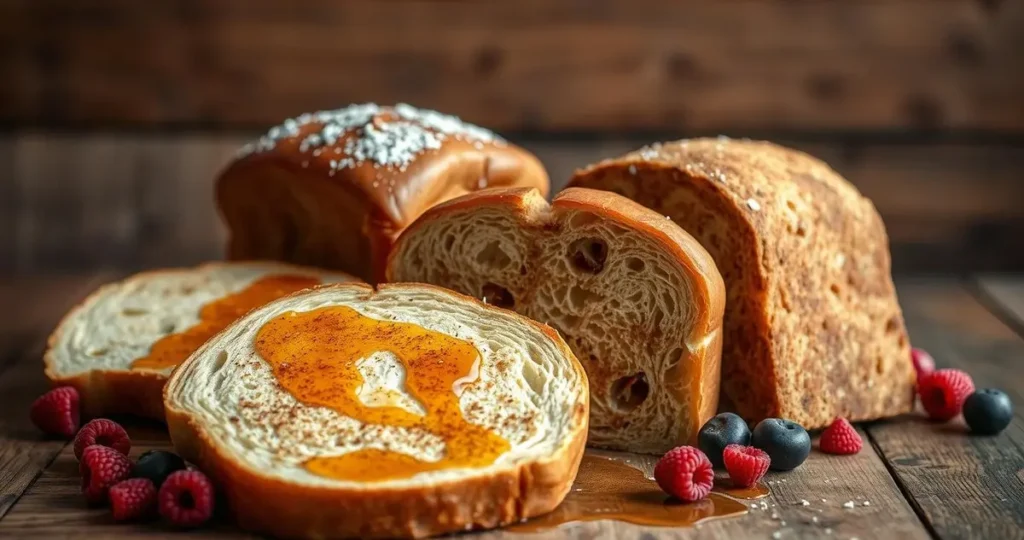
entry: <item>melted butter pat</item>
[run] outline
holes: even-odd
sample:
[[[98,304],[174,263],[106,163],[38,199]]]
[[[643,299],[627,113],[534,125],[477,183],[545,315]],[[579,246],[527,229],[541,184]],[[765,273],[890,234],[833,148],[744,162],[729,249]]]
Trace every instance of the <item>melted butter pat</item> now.
[[[270,365],[281,387],[305,405],[327,407],[364,423],[422,430],[440,437],[445,443],[444,455],[440,460],[432,462],[397,452],[377,449],[362,449],[339,456],[311,458],[304,465],[311,473],[335,479],[368,482],[405,478],[424,472],[455,468],[475,468],[489,465],[510,448],[508,441],[488,429],[468,422],[462,414],[457,392],[477,379],[480,355],[472,343],[410,323],[379,320],[365,316],[348,307],[338,305],[301,313],[289,312],[268,321],[256,335],[256,352]],[[367,406],[357,395],[363,379],[357,365],[358,361],[379,351],[390,351],[405,367],[407,392],[424,407],[426,414],[416,414],[397,406]]]
[[[253,309],[294,292],[320,284],[320,279],[313,277],[297,275],[272,275],[263,277],[253,282],[243,290],[208,303],[201,308],[198,323],[182,332],[169,334],[155,342],[148,355],[135,360],[132,364],[133,369],[147,369],[160,370],[175,367],[185,360],[203,344],[233,322]]]

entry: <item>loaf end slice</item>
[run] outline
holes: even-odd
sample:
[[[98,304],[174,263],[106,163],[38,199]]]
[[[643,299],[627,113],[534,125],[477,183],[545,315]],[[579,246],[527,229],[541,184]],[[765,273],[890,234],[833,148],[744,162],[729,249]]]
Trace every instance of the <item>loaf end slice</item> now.
[[[591,421],[588,445],[656,454],[693,440],[700,426],[717,409],[724,285],[709,255],[694,239],[671,221],[623,197],[600,191],[579,189],[562,191],[549,205],[537,191],[507,188],[468,195],[432,208],[400,237],[389,263],[389,280],[427,282],[459,291],[551,325],[562,334],[587,371],[591,390]]]

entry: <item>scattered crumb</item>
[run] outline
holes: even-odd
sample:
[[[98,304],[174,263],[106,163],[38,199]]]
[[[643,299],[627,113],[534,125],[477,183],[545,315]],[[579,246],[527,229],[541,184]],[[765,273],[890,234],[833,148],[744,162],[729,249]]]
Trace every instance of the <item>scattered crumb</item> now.
[[[806,500],[802,498],[799,504],[803,506],[808,506],[810,505],[809,501]]]
[[[811,518],[812,523],[818,523],[819,520],[817,516],[812,516],[812,520]]]
[[[779,519],[779,515],[775,512],[774,511],[771,515],[771,518],[776,520]]]
[[[636,175],[637,171],[636,166],[631,164],[631,165],[628,166],[628,171],[630,175]]]
[[[842,505],[844,506],[842,507],[849,509],[850,509],[854,508],[855,504],[853,501],[848,501]]]
[[[866,500],[861,504],[864,506],[870,506],[870,502]]]
[[[825,530],[825,534],[830,535],[832,534],[832,529],[830,528],[826,528]]]
[[[749,208],[753,211],[759,211],[761,207],[759,203],[755,200],[751,198],[747,199],[746,203]]]
[[[778,530],[772,533],[772,537],[775,539],[777,539],[781,538],[782,534],[781,531]]]
[[[785,520],[781,520],[780,523],[781,526],[785,527],[787,524]]]

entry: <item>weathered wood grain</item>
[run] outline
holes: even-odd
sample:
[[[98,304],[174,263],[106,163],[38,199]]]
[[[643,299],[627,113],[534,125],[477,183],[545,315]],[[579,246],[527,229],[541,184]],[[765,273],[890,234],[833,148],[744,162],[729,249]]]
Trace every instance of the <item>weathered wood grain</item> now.
[[[977,277],[975,283],[985,304],[1002,317],[1005,322],[1024,337],[1024,278],[1019,275],[1004,275],[1000,276],[993,275]]]
[[[0,219],[11,223],[13,233],[0,243],[0,266],[24,273],[41,269],[136,268],[192,264],[221,256],[224,236],[213,202],[213,177],[249,135],[140,135],[101,133],[84,136],[46,133],[27,133],[11,135],[12,178],[3,189],[12,196],[0,198]],[[779,141],[820,156],[856,184],[876,204],[887,223],[897,271],[956,271],[1024,269],[1024,250],[1017,248],[1024,229],[1024,182],[1024,147],[1010,144],[900,144],[791,141]],[[575,169],[649,143],[645,139],[609,138],[586,141],[540,140],[519,141],[544,161],[556,190],[562,187]]]
[[[1013,131],[1024,127],[1024,65],[1020,61],[1024,6],[1019,2],[948,1],[939,10],[928,0],[820,3],[773,1],[732,3],[658,0],[459,2],[428,0],[391,2],[319,0],[297,3],[262,0],[133,2],[129,1],[10,0],[0,3],[0,81],[0,123],[38,126],[179,125],[192,126],[260,126],[306,110],[362,101],[407,101],[463,115],[474,121],[500,129],[554,130],[721,129],[827,129],[956,128]]]
[[[897,286],[913,345],[930,351],[941,367],[957,367],[970,373],[979,388],[994,387],[1004,389],[1017,405],[1014,421],[1001,435],[990,437],[969,435],[960,417],[946,424],[935,424],[918,415],[902,420],[878,423],[868,428],[872,441],[893,470],[908,497],[938,535],[944,538],[1024,538],[1024,413],[1024,373],[1020,369],[1020,361],[1024,356],[1024,339],[1001,322],[962,286],[951,286],[951,281],[902,281]]]
[[[63,313],[101,282],[105,276],[94,276],[86,278],[38,279],[6,279],[0,287],[0,305],[5,306],[0,319],[0,394],[3,404],[0,408],[0,517],[4,516],[24,491],[65,445],[65,441],[45,438],[31,425],[28,415],[29,406],[47,387],[42,371],[42,356],[46,338]]]
[[[607,521],[569,524],[542,533],[522,534],[494,531],[464,536],[471,538],[567,539],[572,538],[626,538],[707,539],[717,538],[762,539],[778,532],[781,538],[818,538],[823,536],[877,538],[892,534],[910,539],[927,538],[927,533],[895,485],[878,456],[869,450],[853,457],[834,457],[815,452],[804,466],[790,473],[771,473],[767,480],[772,493],[762,508],[760,502],[745,516],[707,523],[695,528],[679,529],[640,527],[624,523]],[[12,538],[43,536],[80,537],[99,535],[111,538],[162,537],[168,530],[158,525],[118,525],[111,520],[105,508],[86,508],[81,498],[76,461],[71,448],[65,448],[47,470],[0,523],[0,535]],[[128,425],[133,442],[133,457],[147,450],[170,448],[165,434],[156,425]],[[214,527],[193,532],[190,536],[205,538],[245,538],[223,519]],[[630,461],[650,475],[653,469],[654,458],[635,455]],[[843,506],[848,500],[856,503],[852,509]]]

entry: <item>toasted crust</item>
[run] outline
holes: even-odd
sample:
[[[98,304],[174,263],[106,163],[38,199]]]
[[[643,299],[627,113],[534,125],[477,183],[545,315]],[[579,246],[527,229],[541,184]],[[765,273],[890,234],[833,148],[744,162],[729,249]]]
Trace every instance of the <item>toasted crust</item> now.
[[[316,113],[304,122],[292,123],[293,134],[277,139],[271,148],[259,148],[235,160],[221,173],[217,182],[217,202],[230,233],[227,255],[229,259],[274,259],[345,271],[372,283],[381,281],[390,247],[401,230],[432,205],[485,187],[508,186],[534,187],[547,194],[549,180],[540,162],[531,153],[495,137],[483,140],[446,134],[437,147],[419,150],[406,164],[383,164],[367,158],[356,162],[347,149],[368,124],[379,128],[407,123],[420,124],[399,115],[400,107],[375,107],[366,124],[347,129],[334,141],[314,149],[302,143],[308,137],[317,135],[325,126]],[[408,141],[391,141],[389,150],[411,146]],[[484,130],[469,125],[470,135]],[[439,133],[426,125],[427,133]]]
[[[658,244],[686,273],[686,282],[692,285],[690,301],[695,317],[690,321],[689,336],[678,336],[684,345],[677,363],[695,367],[700,374],[695,384],[683,378],[690,374],[685,370],[674,371],[661,389],[672,396],[677,403],[684,404],[689,414],[675,421],[677,435],[654,442],[633,440],[627,435],[610,440],[596,440],[598,446],[644,452],[660,452],[679,444],[693,442],[701,425],[715,413],[718,404],[722,322],[725,298],[724,284],[709,254],[687,233],[669,220],[630,200],[611,193],[586,189],[569,189],[557,194],[550,206],[536,190],[511,188],[488,190],[468,195],[434,206],[409,227],[399,239],[390,257],[387,276],[389,280],[431,281],[470,294],[478,294],[442,274],[437,282],[414,269],[409,261],[417,256],[409,246],[416,237],[429,235],[436,224],[457,220],[468,213],[505,209],[514,216],[520,227],[543,232],[525,233],[542,235],[552,231],[556,239],[565,225],[559,215],[579,211],[595,215]],[[623,375],[620,359],[600,358],[596,362],[592,356],[586,365],[592,388],[602,388]],[[516,298],[536,298],[539,283],[531,283],[517,289]],[[623,433],[629,433],[628,425],[639,420],[617,418],[606,422],[619,424]],[[523,272],[530,272],[530,266],[544,256],[539,253],[529,253]],[[536,318],[539,314],[517,301],[514,309]],[[466,266],[466,261],[451,262],[455,266]],[[591,414],[602,415],[593,406]],[[590,444],[595,444],[593,431]],[[598,418],[592,426],[605,419]],[[577,350],[577,357],[585,354]]]
[[[811,428],[826,426],[836,415],[863,421],[907,412],[912,408],[914,379],[905,327],[892,282],[887,238],[882,221],[870,201],[824,163],[805,154],[768,143],[722,139],[679,141],[659,144],[579,170],[569,185],[616,191],[670,217],[695,236],[714,257],[728,287],[722,382],[725,400],[750,422],[773,416],[787,417]]]
[[[111,288],[180,271],[180,269],[156,269],[135,274],[120,282],[103,285],[77,304],[65,314],[48,338],[46,351],[43,357],[44,373],[52,386],[73,386],[78,390],[81,400],[81,412],[84,417],[96,417],[112,415],[130,415],[164,421],[164,410],[162,391],[168,377],[159,372],[139,370],[115,370],[97,369],[69,376],[61,374],[55,365],[55,348],[72,317],[95,299],[102,296]],[[195,267],[197,271],[236,263],[211,262]],[[279,263],[284,268],[292,267],[298,271],[308,271],[308,268]]]
[[[584,450],[589,414],[586,387],[582,391],[583,399],[573,411],[572,424],[576,426],[567,440],[549,459],[525,463],[487,476],[475,476],[429,485],[387,489],[371,486],[362,489],[296,485],[234,461],[188,412],[176,409],[167,398],[167,391],[184,370],[176,370],[165,390],[168,428],[176,450],[199,467],[213,479],[228,501],[231,513],[240,527],[246,530],[287,538],[363,537],[368,538],[424,537],[465,530],[491,528],[516,522],[551,511],[560,504],[575,478]],[[584,387],[587,380],[582,368],[554,329],[515,314],[518,323],[533,326],[552,339],[577,372]],[[380,285],[378,290],[416,288],[442,291],[464,302],[507,313],[473,299],[441,288],[419,284]],[[364,289],[372,295],[373,288],[364,284],[346,283],[323,286],[319,288],[351,287]]]

